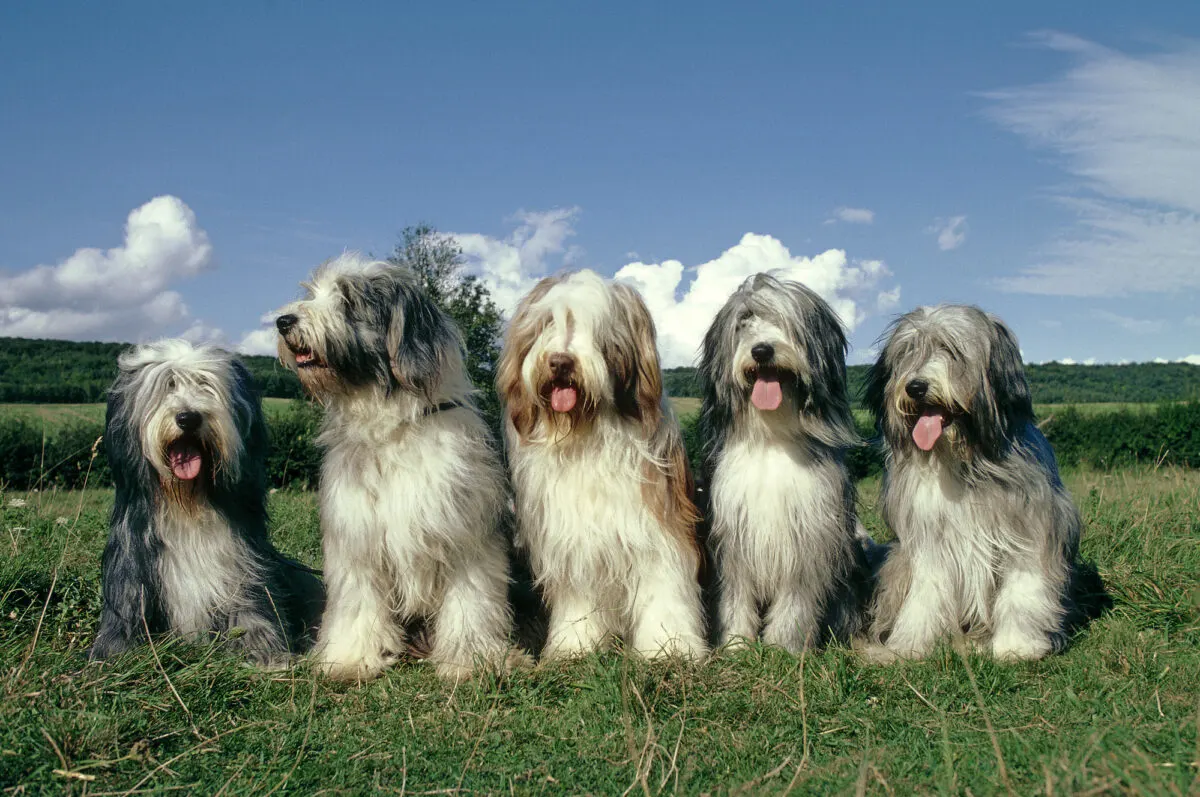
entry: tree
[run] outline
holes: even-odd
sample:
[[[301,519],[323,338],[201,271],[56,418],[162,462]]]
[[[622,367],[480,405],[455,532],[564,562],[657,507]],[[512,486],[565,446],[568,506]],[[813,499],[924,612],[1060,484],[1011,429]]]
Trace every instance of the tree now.
[[[428,224],[420,224],[403,229],[399,243],[387,261],[406,266],[416,274],[426,292],[455,322],[462,333],[466,350],[465,362],[468,374],[476,389],[479,406],[492,429],[498,429],[500,411],[494,385],[495,373],[500,354],[503,315],[492,299],[488,288],[476,276],[466,272],[464,254],[452,237],[441,233]]]

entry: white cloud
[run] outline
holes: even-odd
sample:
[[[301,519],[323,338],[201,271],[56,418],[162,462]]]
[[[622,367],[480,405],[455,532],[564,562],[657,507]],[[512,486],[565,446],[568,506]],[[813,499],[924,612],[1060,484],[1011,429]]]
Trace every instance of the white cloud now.
[[[237,352],[246,355],[254,355],[275,356],[277,352],[277,333],[272,329],[261,329],[247,332],[235,347]]]
[[[940,250],[947,251],[958,248],[965,242],[967,234],[966,216],[960,215],[946,218],[938,218],[927,231],[937,235],[937,243]]]
[[[82,248],[56,266],[40,265],[22,272],[0,276],[0,336],[14,336],[117,340],[134,340],[178,330],[192,319],[182,297],[168,287],[213,267],[212,247],[190,208],[175,196],[159,196],[132,211],[126,223],[124,245],[106,250]],[[213,331],[193,323],[187,331],[194,335],[207,335]]]
[[[873,224],[875,216],[874,211],[863,208],[839,207],[833,211],[832,216],[823,223],[828,224],[832,224],[839,221],[851,224]]]
[[[583,254],[578,247],[566,247],[566,240],[574,234],[574,221],[580,211],[577,207],[555,209],[543,212],[518,212],[513,218],[520,223],[516,230],[503,240],[476,233],[451,233],[474,270],[486,281],[498,306],[507,314],[511,314],[520,299],[544,276],[552,271],[550,260],[558,255],[559,266],[577,262]]]
[[[781,277],[802,281],[828,301],[852,330],[866,317],[891,310],[900,303],[900,286],[882,287],[892,274],[881,260],[850,260],[843,250],[832,249],[811,258],[792,254],[781,242],[771,236],[747,233],[740,242],[713,260],[690,268],[673,259],[656,263],[632,262],[619,269],[614,277],[639,289],[655,319],[663,365],[669,367],[692,364],[704,333],[721,306],[745,278],[761,271],[777,271]],[[479,234],[454,234],[474,270],[486,282],[500,308],[509,316],[521,298],[543,275],[571,264],[571,251],[564,242],[573,235],[578,207],[538,213],[518,213],[519,229],[502,240]]]
[[[1102,310],[1094,310],[1093,317],[1117,325],[1128,333],[1139,335],[1160,333],[1165,328],[1165,322],[1161,320],[1138,319]]]
[[[853,329],[868,315],[879,312],[880,307],[892,307],[899,302],[899,287],[881,291],[879,285],[892,275],[881,260],[850,261],[843,250],[832,249],[811,258],[792,254],[780,241],[770,236],[746,233],[740,242],[711,261],[689,268],[675,259],[652,264],[637,262],[629,264],[617,271],[614,278],[632,285],[641,292],[656,322],[663,365],[669,367],[692,364],[706,330],[716,313],[741,282],[754,273],[770,270],[783,278],[801,281],[828,301],[849,329]],[[691,272],[692,282],[680,295],[685,272]]]
[[[1042,248],[1035,261],[1016,275],[998,281],[1000,288],[1018,292],[1082,296],[1108,296],[1200,289],[1200,181],[1186,177],[1200,172],[1200,43],[1186,40],[1169,51],[1133,57],[1069,35],[1045,32],[1033,35],[1034,44],[1072,56],[1074,63],[1065,73],[1046,83],[986,93],[991,117],[1035,146],[1050,152],[1072,181],[1052,196],[1075,216],[1075,223]]]
[[[1196,366],[1200,366],[1200,354],[1192,354],[1184,357],[1177,361],[1178,362],[1186,363],[1192,365]]]

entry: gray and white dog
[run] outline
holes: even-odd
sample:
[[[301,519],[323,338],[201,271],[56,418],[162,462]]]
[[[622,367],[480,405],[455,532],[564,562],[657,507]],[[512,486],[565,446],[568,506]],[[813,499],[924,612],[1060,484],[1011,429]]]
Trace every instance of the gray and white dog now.
[[[802,284],[759,273],[747,279],[719,311],[705,337],[698,371],[703,390],[702,433],[705,440],[711,545],[719,579],[719,638],[722,643],[758,639],[794,651],[835,639],[845,640],[860,631],[869,582],[865,558],[856,534],[855,490],[844,463],[845,449],[858,443],[847,394],[845,356],[848,343],[838,317],[826,302]]]
[[[1095,571],[1078,560],[1081,519],[1061,481],[1052,449],[1035,424],[1030,392],[1016,338],[1000,319],[970,305],[921,307],[897,319],[868,378],[866,397],[884,442],[886,468],[882,496],[883,517],[898,538],[880,572],[874,601],[872,637],[887,648],[867,648],[875,658],[922,657],[948,632],[960,630],[990,646],[993,655],[1002,659],[1037,659],[1066,646],[1071,628],[1084,619],[1083,592],[1102,592]]]
[[[508,516],[505,477],[488,430],[472,403],[473,390],[465,371],[460,333],[404,267],[347,254],[322,264],[306,284],[307,296],[283,309],[276,320],[281,362],[296,371],[305,390],[326,406],[319,442],[324,449],[320,485],[320,507],[328,601],[314,655],[326,673],[343,680],[358,680],[376,676],[408,647],[407,633],[414,623],[428,621],[429,658],[443,678],[463,677],[479,666],[503,666],[521,661],[508,644],[512,620],[508,602],[509,567],[504,522]]]
[[[260,403],[247,369],[229,353],[209,346],[195,346],[183,340],[167,340],[129,350],[119,358],[119,374],[109,393],[104,442],[116,489],[109,536],[102,564],[103,607],[98,635],[90,651],[91,659],[103,659],[128,649],[149,635],[168,632],[196,641],[242,629],[228,641],[257,663],[278,665],[307,645],[309,630],[319,616],[324,592],[314,572],[280,555],[268,540],[265,461],[268,439]]]

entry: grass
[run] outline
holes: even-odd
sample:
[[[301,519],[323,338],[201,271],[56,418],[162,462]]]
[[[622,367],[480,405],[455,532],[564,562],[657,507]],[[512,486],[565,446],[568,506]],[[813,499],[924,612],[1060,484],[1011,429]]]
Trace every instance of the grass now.
[[[439,683],[423,664],[401,664],[377,681],[355,688],[327,683],[303,664],[290,672],[264,673],[244,666],[220,649],[160,641],[101,667],[83,661],[98,615],[98,563],[111,496],[101,491],[0,496],[0,793],[357,794],[372,790],[403,794],[497,793],[698,793],[1197,794],[1200,646],[1196,586],[1200,563],[1200,472],[1175,470],[1071,473],[1067,480],[1088,522],[1083,551],[1098,563],[1115,596],[1116,608],[1085,631],[1067,653],[1040,663],[1005,665],[974,655],[964,658],[947,645],[926,661],[875,668],[840,647],[800,658],[760,647],[717,657],[703,666],[652,665],[611,651],[574,663],[452,686]],[[319,564],[319,534],[313,495],[281,491],[270,498],[275,541],[304,562]],[[864,522],[878,532],[877,481],[862,488]]]

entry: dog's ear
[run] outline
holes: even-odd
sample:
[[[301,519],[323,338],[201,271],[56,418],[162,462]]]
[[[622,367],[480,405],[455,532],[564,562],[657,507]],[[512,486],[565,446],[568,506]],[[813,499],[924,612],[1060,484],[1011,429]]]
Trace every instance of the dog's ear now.
[[[233,357],[231,361],[231,381],[230,392],[235,419],[243,439],[251,450],[261,451],[266,450],[268,434],[262,407],[261,394],[253,375],[239,358]]]
[[[612,287],[616,311],[623,323],[619,323],[620,331],[615,335],[607,336],[602,349],[609,368],[614,390],[614,401],[620,414],[640,421],[647,434],[652,434],[661,422],[662,377],[656,343],[655,327],[647,307],[635,289],[615,282]]]
[[[392,291],[384,291],[395,297],[387,327],[386,349],[391,375],[402,390],[422,395],[431,402],[436,396],[442,375],[462,346],[459,333],[445,313],[421,290],[402,275],[388,273],[387,278],[392,281]]]
[[[816,294],[801,286],[801,303],[808,305],[803,321],[812,327],[799,338],[806,341],[806,355],[814,376],[806,388],[803,409],[821,421],[820,428],[814,430],[824,443],[835,447],[852,446],[859,442],[849,402],[845,360],[848,344],[841,322],[830,306]]]
[[[892,377],[892,370],[890,365],[889,348],[897,325],[893,323],[880,339],[878,356],[868,368],[862,391],[863,403],[874,419],[877,429],[881,429],[886,411],[888,385]]]
[[[989,354],[987,374],[999,420],[1003,423],[1007,434],[1020,433],[1020,427],[1034,418],[1031,394],[1025,373],[1017,339],[1004,323],[997,317],[989,314],[987,318],[990,327]]]
[[[522,440],[527,439],[536,424],[539,406],[534,395],[525,387],[522,377],[523,363],[531,350],[539,332],[530,308],[544,297],[551,288],[562,280],[558,277],[546,277],[541,280],[519,303],[506,331],[496,377],[496,390],[514,428]]]

